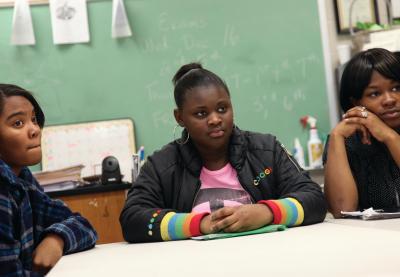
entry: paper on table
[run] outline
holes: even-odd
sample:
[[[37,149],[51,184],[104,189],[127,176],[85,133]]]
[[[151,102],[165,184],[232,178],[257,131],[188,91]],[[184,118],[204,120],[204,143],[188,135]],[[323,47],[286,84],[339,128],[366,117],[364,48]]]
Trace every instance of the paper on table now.
[[[35,38],[33,28],[31,15],[30,8],[29,4],[27,0],[16,0],[14,6],[13,20],[12,29],[11,43],[14,45],[35,45]]]
[[[371,208],[365,210],[361,212],[362,211],[355,211],[351,212],[341,211],[341,214],[345,217],[356,217],[365,220],[383,219],[398,218],[400,217],[400,210],[396,211],[378,210],[374,210],[371,206]]]
[[[258,229],[249,231],[233,233],[219,233],[204,235],[203,236],[191,237],[191,239],[196,240],[208,240],[226,238],[236,237],[241,236],[257,234],[273,232],[278,231],[283,231],[287,229],[288,228],[284,225],[268,225]]]

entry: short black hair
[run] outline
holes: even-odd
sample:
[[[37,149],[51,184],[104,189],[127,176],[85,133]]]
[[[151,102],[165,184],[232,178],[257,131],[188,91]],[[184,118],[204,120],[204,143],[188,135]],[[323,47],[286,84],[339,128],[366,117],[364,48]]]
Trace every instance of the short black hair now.
[[[204,86],[208,86],[212,85],[223,88],[227,93],[230,97],[230,93],[228,88],[224,81],[216,74],[202,67],[201,63],[192,62],[184,65],[177,71],[172,80],[174,87],[174,97],[176,105],[180,110],[183,105],[185,98],[186,93],[193,89],[197,87]]]
[[[354,106],[353,104],[353,100],[358,100],[362,98],[365,88],[369,85],[373,71],[377,72],[386,78],[400,82],[400,58],[393,53],[385,49],[379,48],[373,48],[356,54],[347,64],[343,72],[340,83],[340,93],[339,91],[340,104],[343,111],[346,111]]]
[[[30,92],[18,86],[11,84],[1,84],[0,82],[0,115],[3,112],[5,99],[12,96],[20,96],[25,98],[31,103],[34,108],[35,113],[37,122],[41,129],[42,128],[43,128],[45,121],[45,117],[43,112],[40,106],[36,100]]]

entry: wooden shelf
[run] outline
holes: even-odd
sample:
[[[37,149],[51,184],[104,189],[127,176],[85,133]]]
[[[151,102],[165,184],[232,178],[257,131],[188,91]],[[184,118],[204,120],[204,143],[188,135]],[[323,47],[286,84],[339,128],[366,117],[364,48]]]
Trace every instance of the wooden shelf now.
[[[97,244],[111,243],[124,241],[119,221],[119,217],[125,203],[127,190],[130,186],[121,186],[120,183],[118,189],[110,190],[112,185],[97,186],[88,190],[70,190],[60,194],[60,192],[49,194],[53,198],[61,199],[73,212],[78,212],[90,222],[97,232],[99,237]]]

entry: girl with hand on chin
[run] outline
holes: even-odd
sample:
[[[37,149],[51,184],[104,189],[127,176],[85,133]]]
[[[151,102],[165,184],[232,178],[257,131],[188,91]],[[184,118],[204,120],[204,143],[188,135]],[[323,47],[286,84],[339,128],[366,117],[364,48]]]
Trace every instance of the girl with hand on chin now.
[[[233,123],[233,110],[228,87],[217,75],[203,68],[200,64],[194,63],[182,66],[173,78],[176,107],[174,114],[177,123],[183,128],[182,137],[168,144],[148,158],[128,194],[125,206],[120,217],[124,238],[129,242],[144,242],[182,239],[203,234],[219,232],[238,232],[256,229],[269,224],[283,224],[289,226],[305,225],[320,222],[324,219],[326,211],[325,201],[321,190],[296,163],[274,136],[239,130]]]
[[[45,117],[38,103],[29,92],[15,85],[0,84],[0,276],[43,276],[55,265],[62,255],[87,249],[93,247],[97,239],[97,234],[88,221],[78,214],[73,214],[61,201],[50,199],[43,191],[27,167],[39,163],[41,159],[41,129],[44,125]]]
[[[345,69],[341,78],[340,95],[340,103],[344,113],[343,118],[332,131],[326,148],[325,167],[325,191],[330,210],[335,217],[340,217],[340,211],[352,211],[366,209],[372,207],[376,209],[395,208],[400,207],[399,193],[400,189],[400,138],[399,134],[400,126],[400,60],[392,53],[386,50],[376,48],[359,53],[350,60]]]

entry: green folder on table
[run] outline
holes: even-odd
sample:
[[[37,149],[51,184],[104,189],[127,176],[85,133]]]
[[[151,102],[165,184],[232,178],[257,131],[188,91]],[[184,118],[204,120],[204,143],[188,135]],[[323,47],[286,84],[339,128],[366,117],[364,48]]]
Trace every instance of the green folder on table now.
[[[217,233],[205,235],[201,236],[191,237],[191,239],[196,240],[209,240],[227,238],[242,236],[251,235],[257,234],[274,232],[279,231],[283,231],[287,229],[288,228],[284,225],[269,225],[253,230],[249,231],[232,233]]]

